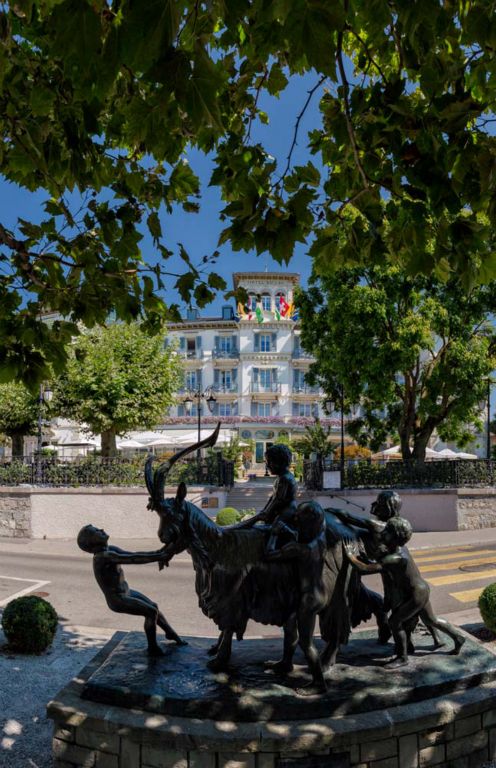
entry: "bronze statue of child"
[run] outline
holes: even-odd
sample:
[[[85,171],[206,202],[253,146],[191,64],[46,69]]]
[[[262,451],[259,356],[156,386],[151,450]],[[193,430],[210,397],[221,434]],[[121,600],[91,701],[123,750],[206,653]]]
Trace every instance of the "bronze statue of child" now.
[[[292,519],[293,527],[288,526],[279,516],[272,528],[272,535],[277,538],[285,534],[290,540],[282,546],[267,553],[269,561],[294,559],[298,574],[299,596],[296,624],[290,647],[284,649],[285,658],[280,662],[271,665],[276,671],[289,672],[292,668],[292,656],[298,642],[305,656],[313,679],[309,687],[299,692],[306,694],[321,693],[327,690],[319,654],[313,639],[317,615],[323,607],[325,600],[325,590],[323,582],[323,572],[326,549],[326,528],[324,512],[320,505],[312,500],[298,505]]]
[[[430,589],[427,583],[422,577],[416,564],[405,546],[412,536],[412,527],[406,519],[399,517],[392,517],[385,526],[379,537],[380,552],[377,556],[375,563],[365,563],[359,559],[352,544],[346,544],[347,554],[353,565],[362,573],[381,573],[383,579],[386,605],[391,611],[389,621],[396,647],[396,658],[387,664],[388,668],[396,668],[407,665],[411,631],[419,617],[430,631],[437,630],[449,636],[454,642],[453,654],[459,653],[465,639],[456,629],[445,620],[435,616],[430,601]]]
[[[284,444],[274,444],[268,448],[265,455],[267,466],[272,475],[276,475],[272,493],[264,508],[259,513],[237,525],[238,529],[251,527],[261,520],[271,527],[266,550],[268,554],[276,549],[278,545],[278,538],[281,534],[293,536],[293,520],[297,506],[296,502],[297,484],[296,479],[289,469],[291,464],[292,456],[290,449]],[[289,527],[278,529],[279,521]]]
[[[157,625],[164,631],[167,639],[175,641],[177,645],[186,645],[169,624],[155,602],[139,592],[130,589],[124,577],[122,564],[143,564],[155,562],[167,565],[171,555],[161,550],[149,552],[129,552],[108,544],[109,535],[103,530],[89,524],[80,530],[77,539],[78,546],[84,551],[93,554],[93,569],[96,580],[104,595],[108,606],[112,611],[145,617],[144,627],[148,645],[148,655],[159,656],[164,654],[157,642],[156,633]]]
[[[373,558],[378,547],[380,548],[381,544],[381,534],[389,520],[394,517],[399,517],[402,504],[401,498],[397,492],[390,490],[380,491],[375,501],[371,505],[370,513],[371,517],[367,518],[361,517],[344,510],[331,508],[330,511],[344,523],[365,529],[372,535],[365,540],[367,556]]]

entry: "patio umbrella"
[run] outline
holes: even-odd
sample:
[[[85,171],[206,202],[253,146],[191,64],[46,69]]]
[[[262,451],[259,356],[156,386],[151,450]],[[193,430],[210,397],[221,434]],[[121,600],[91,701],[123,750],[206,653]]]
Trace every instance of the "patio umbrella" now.
[[[178,444],[179,440],[175,437],[165,435],[146,443],[146,448],[156,447],[163,446],[174,446]]]
[[[396,445],[389,448],[378,452],[372,455],[371,459],[401,459],[402,457],[400,445]]]
[[[144,444],[133,439],[128,439],[117,443],[116,447],[120,450],[131,449],[146,449],[147,445],[146,447]]]
[[[451,460],[457,458],[457,453],[452,450],[448,448],[445,448],[438,452],[439,457],[440,457]]]

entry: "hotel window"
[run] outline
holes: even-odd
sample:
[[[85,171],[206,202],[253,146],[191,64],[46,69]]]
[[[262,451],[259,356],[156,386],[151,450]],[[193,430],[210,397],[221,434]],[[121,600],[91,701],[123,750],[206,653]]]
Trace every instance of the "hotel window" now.
[[[314,404],[310,403],[298,403],[294,405],[295,415],[302,417],[310,417],[314,416]]]
[[[263,294],[261,298],[262,308],[265,311],[271,311],[272,302],[271,300],[271,296],[268,294]]]
[[[271,350],[271,334],[261,333],[260,336],[260,351],[263,352],[270,352]]]
[[[257,415],[260,417],[270,417],[271,415],[271,403],[258,403],[257,406]]]
[[[231,403],[219,402],[218,405],[218,415],[221,416],[230,416],[234,415],[233,410],[233,404]]]
[[[185,381],[186,389],[192,390],[196,390],[201,388],[201,370],[194,370],[192,371],[187,371],[185,375]]]

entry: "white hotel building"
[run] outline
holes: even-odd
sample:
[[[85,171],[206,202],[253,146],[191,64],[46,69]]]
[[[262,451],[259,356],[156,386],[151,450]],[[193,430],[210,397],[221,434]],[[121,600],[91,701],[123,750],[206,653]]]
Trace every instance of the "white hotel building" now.
[[[223,306],[221,317],[202,317],[196,309],[188,311],[186,321],[169,325],[169,340],[175,340],[185,368],[185,388],[177,396],[177,405],[170,410],[161,427],[172,435],[194,430],[197,424],[197,397],[188,413],[184,403],[188,392],[211,391],[216,399],[211,414],[203,399],[201,415],[202,431],[218,421],[243,439],[253,439],[256,447],[254,461],[262,465],[265,450],[271,443],[276,442],[280,433],[292,434],[303,431],[305,425],[314,423],[316,416],[329,423],[322,410],[322,391],[306,383],[304,378],[312,359],[301,347],[299,323],[288,316],[277,320],[280,296],[291,306],[294,288],[299,282],[299,274],[284,272],[245,272],[233,274],[234,288],[243,287],[249,294],[253,308],[259,307],[258,317],[253,313],[240,316],[231,305]],[[339,420],[335,416],[330,421],[337,432]]]

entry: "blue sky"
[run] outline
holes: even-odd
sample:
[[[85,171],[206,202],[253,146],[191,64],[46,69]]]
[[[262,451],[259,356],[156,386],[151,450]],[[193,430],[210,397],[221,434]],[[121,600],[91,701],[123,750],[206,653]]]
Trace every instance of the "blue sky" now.
[[[203,255],[210,254],[216,249],[219,235],[225,225],[219,220],[219,212],[223,206],[218,190],[207,186],[212,166],[211,159],[194,150],[187,157],[193,169],[199,174],[202,184],[201,210],[199,214],[186,213],[178,208],[170,217],[162,211],[161,218],[165,244],[176,253],[177,243],[181,241],[194,262],[199,262]],[[307,91],[315,85],[317,77],[309,75],[303,77],[292,77],[290,83],[279,100],[267,95],[260,100],[260,107],[269,114],[270,125],[254,124],[252,128],[252,140],[262,142],[270,154],[276,158],[282,171],[285,167],[287,154],[291,145],[296,118],[307,98]],[[254,254],[238,253],[232,251],[227,243],[219,248],[220,254],[215,271],[222,275],[228,283],[228,290],[232,288],[232,272],[249,270],[258,271],[289,271],[301,273],[302,283],[306,283],[311,270],[310,258],[306,254],[307,246],[299,245],[290,265],[278,265],[268,254],[258,257]],[[42,204],[46,197],[44,193],[33,193],[0,179],[0,202],[2,222],[11,229],[15,226],[18,217],[36,221],[43,216]],[[320,118],[318,110],[319,92],[316,92],[300,124],[298,135],[298,144],[293,153],[293,164],[302,163],[307,152],[307,131],[320,125]],[[149,237],[145,236],[141,244],[146,260],[155,262],[155,250]],[[202,314],[216,314],[225,300],[220,293],[216,300],[203,310]],[[185,263],[178,258],[171,258],[165,265],[173,272],[183,272]],[[163,294],[168,302],[179,301],[177,294],[170,288]],[[174,281],[170,278],[169,286]]]

